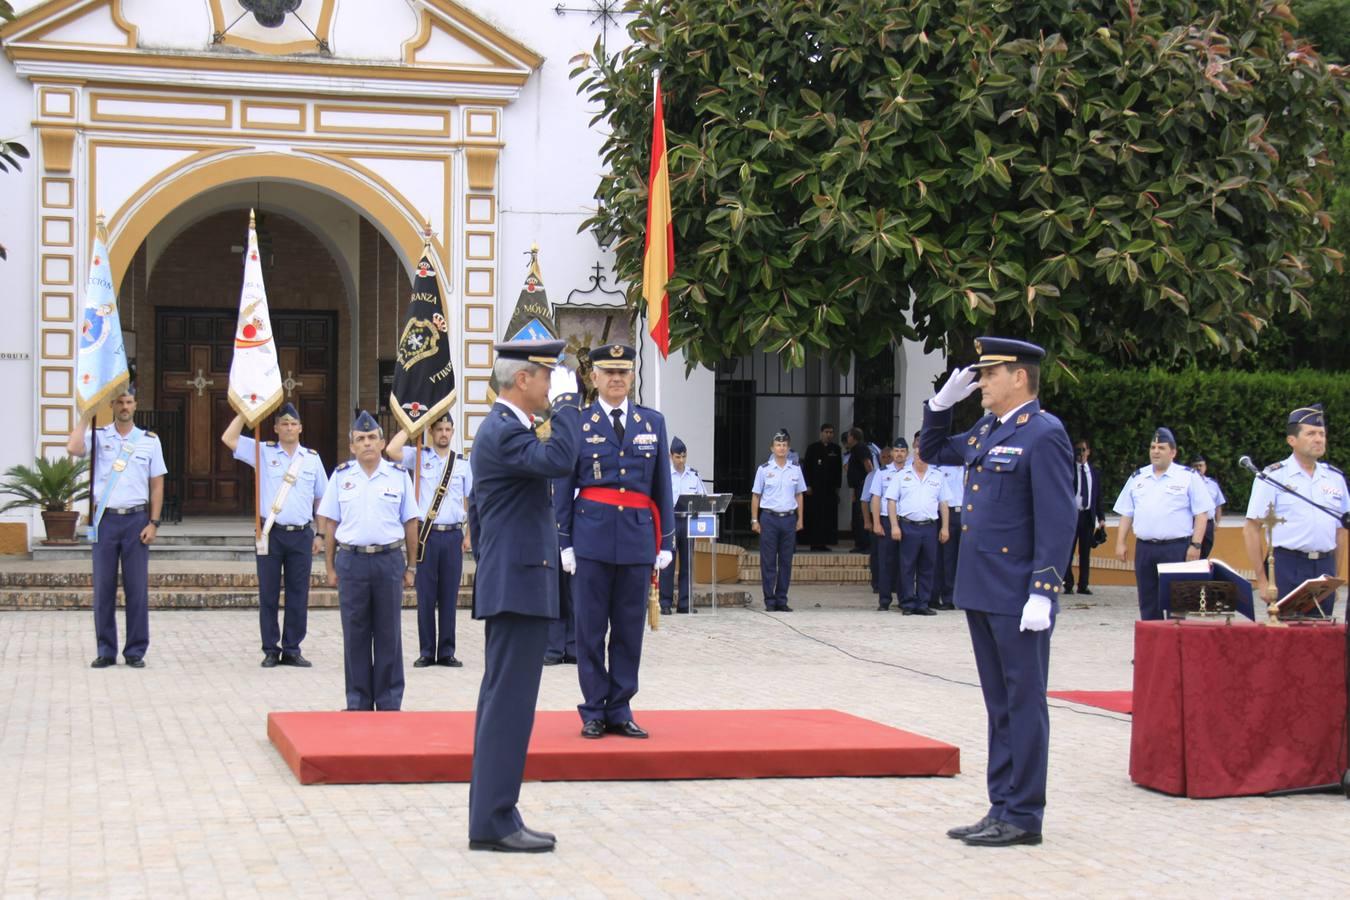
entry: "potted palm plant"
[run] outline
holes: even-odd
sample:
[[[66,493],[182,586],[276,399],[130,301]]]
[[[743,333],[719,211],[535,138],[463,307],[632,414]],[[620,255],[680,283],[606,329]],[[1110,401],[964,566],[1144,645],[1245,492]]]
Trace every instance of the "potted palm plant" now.
[[[64,457],[54,460],[38,457],[33,467],[15,465],[8,469],[0,480],[0,496],[8,495],[15,498],[0,508],[0,514],[19,507],[38,507],[41,511],[47,537],[44,543],[73,543],[80,513],[71,509],[73,505],[89,497],[89,484],[87,478],[88,460]]]

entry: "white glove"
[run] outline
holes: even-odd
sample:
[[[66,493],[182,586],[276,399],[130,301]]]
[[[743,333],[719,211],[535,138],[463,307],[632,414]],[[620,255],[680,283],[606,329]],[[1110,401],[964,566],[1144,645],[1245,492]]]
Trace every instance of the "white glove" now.
[[[552,403],[558,396],[570,393],[574,394],[579,393],[577,378],[574,372],[563,365],[553,367],[550,378],[550,387],[548,395],[549,402]]]
[[[671,551],[664,550],[660,550],[657,557],[656,566],[658,570],[662,570],[669,566],[673,560],[673,555]]]
[[[566,548],[561,550],[561,564],[564,571],[568,574],[575,574],[576,570],[576,560],[575,553],[573,548]]]
[[[1051,624],[1052,601],[1041,595],[1031,594],[1023,609],[1019,630],[1036,632],[1049,629]]]
[[[979,371],[971,367],[966,367],[955,370],[945,383],[928,403],[930,409],[936,412],[944,411],[952,407],[972,394],[978,387]]]

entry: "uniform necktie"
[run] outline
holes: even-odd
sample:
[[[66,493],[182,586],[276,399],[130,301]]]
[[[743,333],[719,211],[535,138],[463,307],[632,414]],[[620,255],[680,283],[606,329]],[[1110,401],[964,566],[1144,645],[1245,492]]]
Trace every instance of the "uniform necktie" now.
[[[625,432],[622,420],[622,410],[618,408],[614,408],[610,413],[613,423],[614,430],[620,444],[624,441]]]
[[[1090,485],[1088,467],[1086,463],[1082,463],[1080,467],[1079,479],[1080,483],[1079,492],[1079,506],[1080,510],[1086,510],[1088,507],[1088,498],[1090,490]]]

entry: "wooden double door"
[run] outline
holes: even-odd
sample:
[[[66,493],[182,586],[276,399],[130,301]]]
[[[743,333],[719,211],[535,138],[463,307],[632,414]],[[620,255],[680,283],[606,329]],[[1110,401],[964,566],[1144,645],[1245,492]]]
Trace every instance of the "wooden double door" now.
[[[254,477],[252,467],[236,461],[219,438],[235,415],[228,401],[228,383],[238,311],[234,309],[160,308],[156,312],[157,409],[180,412],[185,434],[185,471],[166,477],[166,492],[177,495],[183,515],[247,515],[253,512]],[[336,465],[336,396],[337,320],[334,312],[288,312],[272,310],[271,317],[288,401],[295,405],[303,422],[302,444],[318,451],[328,472]],[[260,425],[261,440],[275,440],[270,418]]]

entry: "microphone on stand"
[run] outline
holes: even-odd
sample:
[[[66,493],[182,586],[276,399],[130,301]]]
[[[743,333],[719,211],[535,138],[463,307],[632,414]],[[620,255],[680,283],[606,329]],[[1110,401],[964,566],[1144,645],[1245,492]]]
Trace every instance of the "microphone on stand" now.
[[[1259,470],[1252,461],[1251,457],[1247,455],[1243,455],[1238,460],[1238,465],[1243,468],[1257,475],[1261,474]]]

